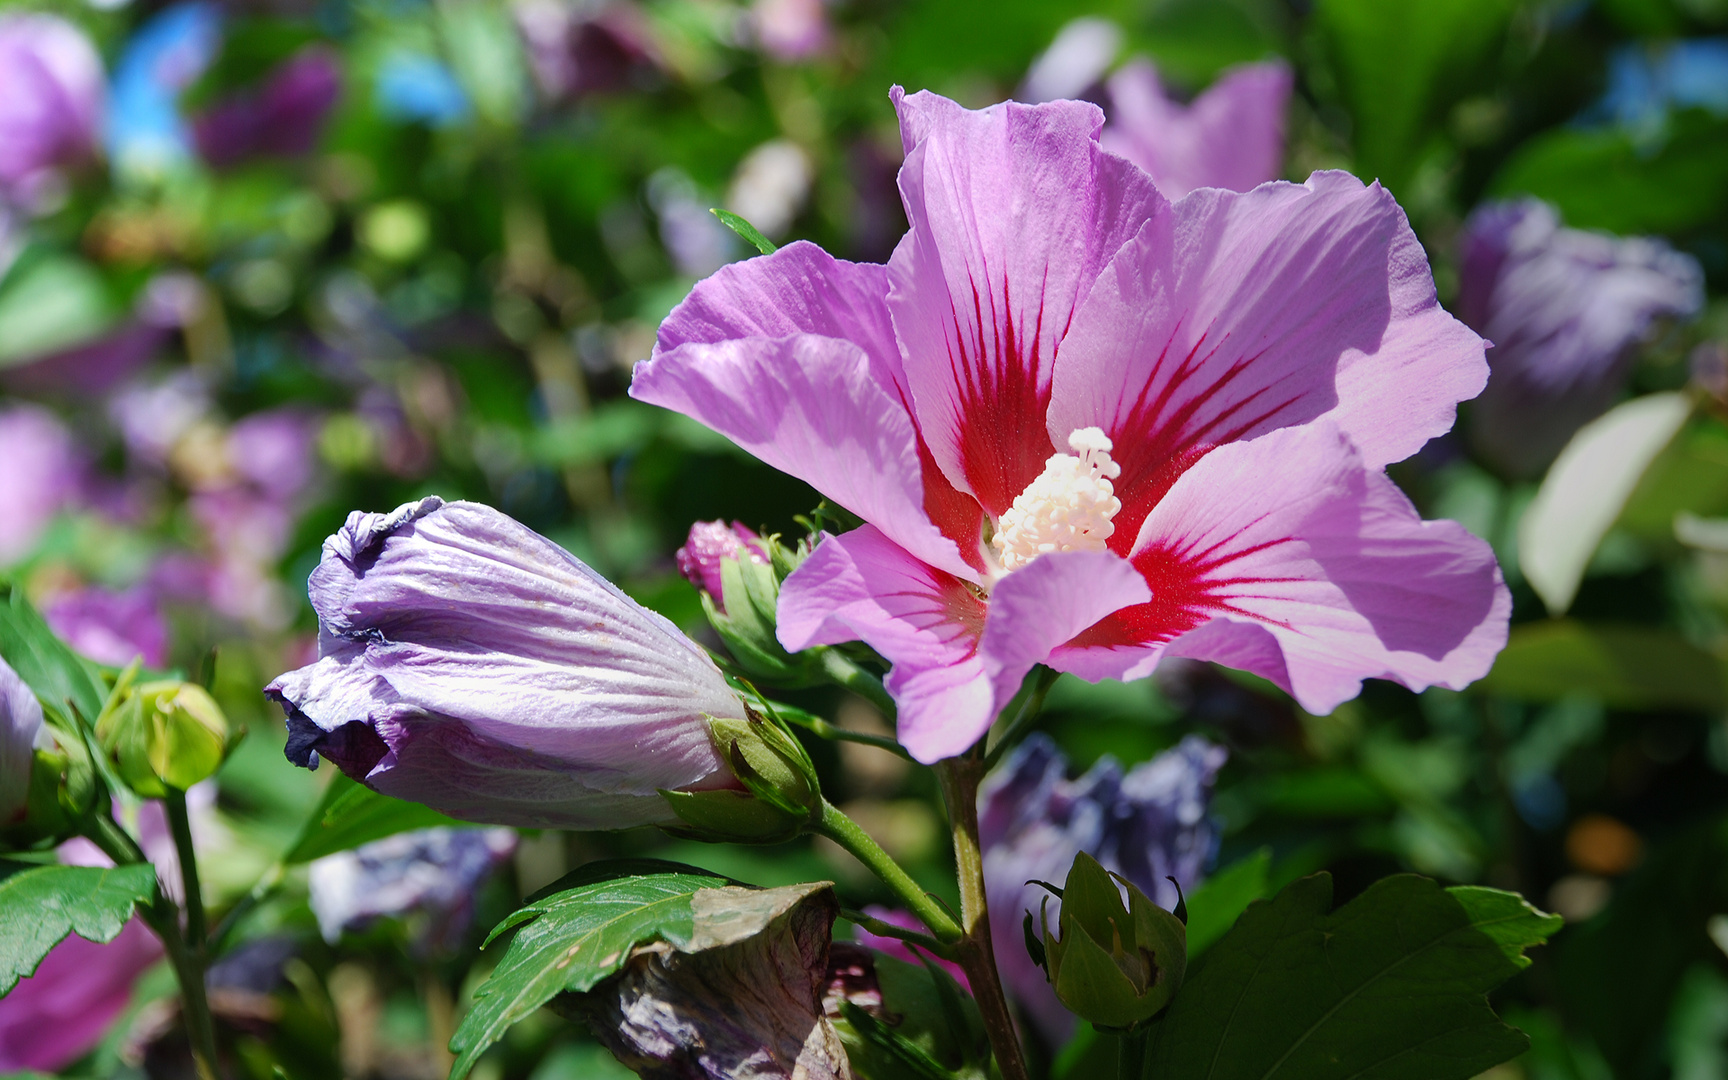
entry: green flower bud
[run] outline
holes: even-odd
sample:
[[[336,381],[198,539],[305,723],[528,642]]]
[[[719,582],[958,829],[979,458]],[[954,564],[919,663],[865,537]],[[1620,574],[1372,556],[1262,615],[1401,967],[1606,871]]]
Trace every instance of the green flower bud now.
[[[822,798],[813,763],[795,736],[786,728],[751,711],[748,719],[709,719],[709,729],[717,750],[743,788],[692,792],[660,792],[688,828],[671,830],[695,838],[715,842],[778,843],[795,837],[821,816]]]
[[[1046,973],[1059,999],[1074,1013],[1103,1029],[1128,1030],[1148,1021],[1167,1005],[1180,986],[1186,967],[1186,934],[1184,924],[1119,875],[1109,873],[1090,855],[1079,853],[1061,895],[1060,936],[1049,934],[1047,904],[1041,914]],[[1128,904],[1124,906],[1118,883],[1128,891]]]
[[[164,796],[168,788],[184,791],[217,772],[230,745],[230,730],[226,717],[209,693],[196,684],[165,680],[142,684],[121,692],[97,723],[97,736],[105,752],[114,760],[121,778],[136,794],[150,799]]]

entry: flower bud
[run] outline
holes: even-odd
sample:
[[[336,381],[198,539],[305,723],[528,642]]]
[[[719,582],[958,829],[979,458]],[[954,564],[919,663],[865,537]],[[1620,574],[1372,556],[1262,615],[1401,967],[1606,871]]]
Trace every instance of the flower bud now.
[[[1036,961],[1041,947],[1048,978],[1061,1002],[1077,1015],[1104,1029],[1128,1030],[1148,1020],[1167,1005],[1181,984],[1186,964],[1186,932],[1182,920],[1154,904],[1145,894],[1119,875],[1109,874],[1093,857],[1079,853],[1061,893],[1060,937],[1049,934],[1047,900],[1041,913],[1042,942],[1027,929],[1027,941]],[[1124,906],[1118,883],[1128,891],[1128,906]]]
[[[721,567],[726,560],[737,560],[765,564],[769,560],[762,538],[738,521],[728,525],[721,519],[709,522],[697,522],[691,526],[686,543],[675,553],[675,560],[681,574],[695,586],[713,598],[717,609],[724,615],[723,590]]]
[[[183,791],[216,773],[230,745],[230,732],[226,717],[212,697],[199,685],[164,679],[142,684],[128,691],[98,720],[97,735],[103,748],[115,762],[122,780],[137,794],[146,798],[160,798],[171,788]]]
[[[783,727],[751,712],[745,720],[715,719],[708,724],[716,749],[746,790],[742,791],[661,792],[685,825],[670,831],[716,842],[776,843],[794,838],[820,815],[822,801],[814,766],[796,737]]]
[[[801,562],[800,554],[781,545],[775,537],[761,537],[739,523],[716,521],[693,524],[686,545],[676,553],[679,570],[702,591],[703,608],[737,666],[750,676],[782,686],[809,685],[821,681],[816,651],[793,656],[781,645],[776,634],[780,582]]]
[[[726,806],[739,820],[730,831],[757,836],[785,825],[779,797],[762,807],[756,792],[799,787],[798,766],[776,764],[788,749],[771,735],[748,739],[750,713],[705,651],[662,617],[642,607],[555,544],[489,507],[432,497],[385,514],[355,513],[327,543],[309,590],[321,627],[319,661],[275,679],[265,692],[287,712],[289,760],[310,768],[323,756],[378,792],[426,804],[467,821],[528,827],[619,829],[648,824],[681,826],[689,820],[661,793],[705,793],[701,803]],[[740,724],[738,733],[716,734],[713,724]],[[750,781],[733,773],[738,760],[753,770]]]

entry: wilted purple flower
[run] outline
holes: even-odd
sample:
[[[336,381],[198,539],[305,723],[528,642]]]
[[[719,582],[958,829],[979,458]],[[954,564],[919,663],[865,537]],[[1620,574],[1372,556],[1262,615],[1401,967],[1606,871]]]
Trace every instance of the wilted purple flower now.
[[[1292,71],[1283,61],[1248,64],[1229,70],[1189,105],[1167,97],[1154,65],[1143,59],[1128,63],[1109,80],[1110,116],[1100,139],[1104,149],[1130,159],[1148,172],[1164,196],[1175,201],[1196,188],[1213,187],[1242,192],[1278,178],[1284,154],[1286,109],[1292,86]]]
[[[740,787],[716,751],[706,718],[743,719],[747,711],[705,652],[662,617],[645,609],[559,547],[488,506],[428,498],[385,514],[352,513],[340,532],[328,539],[308,587],[321,624],[319,662],[279,677],[265,691],[287,712],[289,760],[313,768],[320,754],[382,793],[424,803],[466,820],[532,827],[608,829],[678,821],[661,792]]]
[[[1049,896],[1051,925],[1056,923],[1061,901],[1026,881],[1037,879],[1061,884],[1079,851],[1093,856],[1108,870],[1119,873],[1167,910],[1175,908],[1179,894],[1166,877],[1174,877],[1184,890],[1194,887],[1214,855],[1219,834],[1207,811],[1214,779],[1227,751],[1196,736],[1125,773],[1113,757],[1103,757],[1081,778],[1067,780],[1065,757],[1048,737],[1037,733],[1021,745],[985,782],[980,793],[980,838],[984,851],[984,873],[996,958],[1005,984],[1049,1039],[1058,1043],[1070,1033],[1075,1018],[1057,1002],[1042,970],[1033,964],[1023,945],[1022,922],[1028,910],[1037,918],[1045,898]]]
[[[760,536],[736,520],[729,527],[722,519],[709,522],[698,522],[692,525],[685,545],[676,550],[675,559],[680,573],[696,587],[709,594],[718,610],[724,612],[722,565],[727,558],[748,559],[758,563],[766,562],[765,553]]]
[[[168,628],[153,595],[146,587],[117,592],[92,586],[60,594],[45,606],[43,614],[51,629],[75,650],[100,663],[122,667],[140,656],[147,667],[161,668],[167,661]]]
[[[43,713],[35,694],[4,660],[0,658],[0,829],[13,824],[25,811],[36,743],[43,726]]]
[[[1562,227],[1557,210],[1539,200],[1527,199],[1481,206],[1468,220],[1461,244],[1459,314],[1466,323],[1493,342],[1489,385],[1473,407],[1473,441],[1495,465],[1518,477],[1540,473],[1580,426],[1606,410],[1621,393],[1638,345],[1659,318],[1695,315],[1703,304],[1703,277],[1696,260],[1651,237],[1624,238]]]
[[[295,54],[272,72],[257,92],[218,103],[194,122],[194,139],[202,158],[217,168],[229,167],[251,158],[268,156],[291,157],[306,154],[316,146],[328,116],[341,94],[341,73],[336,56],[327,48],[312,45]]]
[[[94,151],[102,118],[105,90],[102,62],[86,36],[67,20],[48,14],[13,12],[0,17],[0,200],[28,208],[37,202],[60,168],[76,163]]]
[[[52,412],[37,406],[21,404],[0,408],[0,461],[6,464],[0,471],[0,522],[0,566],[9,565],[30,553],[51,519],[78,496],[82,474],[81,462],[70,432]]]
[[[428,921],[418,940],[425,947],[448,950],[459,946],[473,915],[473,898],[480,885],[514,850],[518,839],[512,830],[433,828],[396,835],[316,860],[309,869],[310,904],[324,938],[334,944],[346,930],[358,929],[379,916],[421,915]]]
[[[790,63],[809,59],[827,50],[831,37],[827,14],[822,0],[754,0],[750,15],[751,26],[755,37],[763,52],[777,60]]]

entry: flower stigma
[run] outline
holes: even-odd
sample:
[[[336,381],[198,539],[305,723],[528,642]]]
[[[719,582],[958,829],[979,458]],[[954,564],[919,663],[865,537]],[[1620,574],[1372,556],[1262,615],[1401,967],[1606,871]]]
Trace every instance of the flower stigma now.
[[[1103,551],[1114,530],[1113,519],[1122,507],[1111,482],[1120,475],[1121,466],[1111,459],[1112,441],[1097,426],[1076,429],[1067,439],[1073,454],[1055,453],[1047,460],[1043,472],[1016,497],[1011,507],[1003,513],[991,542],[1004,573],[1021,569],[1040,556],[1057,551]]]

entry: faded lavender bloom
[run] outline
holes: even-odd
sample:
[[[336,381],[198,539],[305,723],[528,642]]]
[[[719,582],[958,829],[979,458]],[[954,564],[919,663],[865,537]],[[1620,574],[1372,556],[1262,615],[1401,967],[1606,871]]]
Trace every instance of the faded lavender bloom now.
[[[1113,64],[1122,45],[1123,35],[1119,26],[1111,20],[1095,16],[1083,16],[1072,20],[1062,27],[1048,48],[1033,61],[1016,96],[1018,100],[1034,103],[1087,97]]]
[[[84,33],[65,19],[47,14],[16,12],[0,15],[0,200],[27,209],[34,208],[57,180],[58,171],[90,156],[96,147],[104,109],[105,81],[100,58]]]
[[[150,669],[165,666],[168,652],[168,627],[151,590],[141,587],[120,591],[86,587],[57,595],[44,608],[43,615],[52,630],[76,651],[97,662],[121,668],[138,658]]]
[[[718,610],[724,614],[722,565],[726,559],[747,559],[759,563],[766,563],[766,553],[759,536],[740,522],[734,521],[729,527],[722,519],[709,522],[698,522],[692,525],[686,543],[676,551],[675,560],[680,573],[692,584],[709,595]]]
[[[1127,879],[1167,911],[1178,903],[1177,889],[1165,878],[1174,877],[1186,891],[1197,884],[1216,852],[1218,829],[1207,813],[1214,780],[1227,751],[1196,736],[1188,736],[1176,747],[1125,772],[1113,757],[1105,756],[1077,780],[1066,779],[1067,761],[1049,737],[1035,733],[986,780],[980,792],[980,839],[984,852],[984,873],[995,952],[1004,983],[1054,1045],[1070,1034],[1075,1017],[1059,1004],[1042,970],[1033,963],[1024,948],[1022,924],[1026,911],[1037,917],[1046,896],[1050,901],[1049,923],[1056,924],[1061,902],[1028,880],[1063,881],[1077,853],[1084,852]]]
[[[318,663],[280,676],[265,691],[287,712],[289,760],[310,769],[322,755],[379,792],[426,804],[466,820],[531,827],[614,829],[679,821],[659,792],[740,788],[716,751],[707,719],[745,719],[746,709],[706,653],[663,618],[643,608],[565,551],[492,508],[430,497],[386,514],[354,513],[328,541],[308,588],[321,625]]]
[[[1229,70],[1188,105],[1169,98],[1152,63],[1141,58],[1126,65],[1109,80],[1110,111],[1100,142],[1105,149],[1129,159],[1147,171],[1165,197],[1175,200],[1200,187],[1245,191],[1278,178],[1284,155],[1286,112],[1294,75],[1283,61],[1246,64]]]
[[[306,154],[316,147],[328,117],[341,95],[341,73],[336,56],[327,48],[312,45],[295,54],[272,72],[256,92],[220,102],[195,120],[194,139],[202,158],[217,168],[226,168],[256,157],[292,157]]]
[[[42,732],[43,712],[33,691],[4,660],[0,658],[0,829],[11,825],[24,816],[37,742]]]
[[[1469,219],[1461,242],[1458,311],[1465,322],[1495,344],[1489,355],[1491,376],[1486,390],[1473,406],[1472,442],[1497,467],[1515,476],[1534,476],[1544,470],[1578,428],[1606,410],[1619,397],[1636,356],[1636,348],[1660,319],[1690,317],[1703,306],[1703,274],[1696,260],[1653,237],[1623,237],[1562,227],[1557,210],[1539,200],[1527,199],[1481,206]]]
[[[517,835],[510,829],[456,829],[440,827],[399,834],[316,860],[309,869],[310,904],[324,939],[334,945],[346,930],[359,929],[380,916],[422,916],[426,925],[416,936],[421,947],[449,952],[459,946],[472,921],[474,896],[483,882],[515,851]]]
[[[621,972],[587,994],[554,1002],[587,1020],[597,1039],[628,1067],[651,1080],[851,1080],[846,1052],[824,1009],[831,929],[839,908],[828,886],[799,885],[765,891],[732,887],[702,890],[693,896],[694,924],[689,947],[681,951],[663,941],[634,949]]]
[[[6,463],[0,470],[0,528],[0,568],[9,565],[29,554],[54,516],[78,498],[83,472],[81,461],[70,432],[54,414],[38,406],[19,404],[0,408],[0,460]]]
[[[831,36],[828,19],[823,0],[754,0],[749,14],[752,31],[762,51],[777,60],[790,63],[809,59],[823,53],[830,44]]]
[[[1392,197],[1341,172],[1239,193],[1207,188],[1171,204],[1142,170],[1099,147],[1100,109],[1073,101],[967,110],[942,97],[893,91],[907,157],[898,179],[911,227],[886,266],[843,262],[802,241],[729,266],[698,285],[662,324],[652,357],[635,368],[631,396],[690,415],[864,519],[862,528],[823,539],[779,591],[777,637],[789,652],[862,639],[888,660],[900,741],[924,763],[959,754],[980,739],[1038,662],[1092,680],[1145,678],[1164,656],[1187,656],[1249,669],[1277,683],[1311,712],[1324,714],[1360,692],[1365,677],[1459,688],[1484,675],[1506,639],[1510,600],[1489,546],[1453,522],[1425,522],[1384,471],[1453,425],[1457,402],[1478,393],[1487,374],[1482,341],[1438,306],[1425,254]]]

